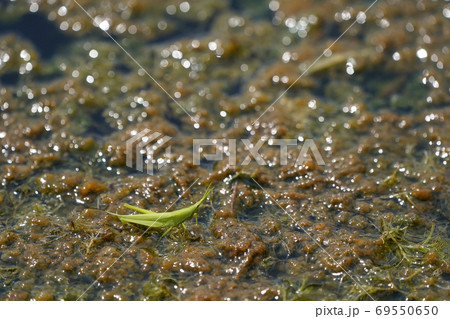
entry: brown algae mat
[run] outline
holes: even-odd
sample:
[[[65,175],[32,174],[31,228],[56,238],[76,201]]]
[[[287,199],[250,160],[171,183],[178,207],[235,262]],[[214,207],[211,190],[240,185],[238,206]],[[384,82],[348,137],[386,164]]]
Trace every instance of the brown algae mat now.
[[[450,7],[448,3],[404,0],[377,1],[366,13],[371,1],[243,1],[221,0],[175,1],[113,0],[79,2],[118,43],[114,43],[74,1],[1,2],[0,11],[0,300],[449,300],[450,285],[449,232],[450,72]],[[127,166],[126,141],[145,128],[170,137],[171,154],[164,165],[150,174]],[[162,237],[165,230],[123,223],[115,216],[106,213],[132,214],[125,203],[159,212],[187,207],[200,199],[210,184],[215,187],[197,211],[198,218],[189,219]],[[226,153],[221,160],[194,162],[193,139],[235,140],[236,165]],[[299,144],[313,139],[324,161],[321,166],[314,157],[296,164],[301,148],[289,145],[284,163],[278,146],[270,145],[274,139],[291,139]],[[262,163],[250,156],[243,139],[259,147]],[[175,99],[169,97],[152,77]],[[128,50],[133,60],[117,44]]]

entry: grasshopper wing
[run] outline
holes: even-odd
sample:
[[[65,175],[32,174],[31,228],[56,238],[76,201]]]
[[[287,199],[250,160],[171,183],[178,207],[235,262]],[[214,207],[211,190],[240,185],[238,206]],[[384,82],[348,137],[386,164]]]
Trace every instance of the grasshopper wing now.
[[[157,213],[149,210],[144,209],[134,206],[130,205],[125,203],[124,206],[126,207],[134,210],[144,214],[154,214]]]

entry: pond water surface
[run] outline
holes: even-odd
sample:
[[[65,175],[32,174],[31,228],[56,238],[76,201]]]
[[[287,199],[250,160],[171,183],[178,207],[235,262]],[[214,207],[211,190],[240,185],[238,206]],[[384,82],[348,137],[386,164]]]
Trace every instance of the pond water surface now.
[[[376,1],[200,0],[196,1],[130,0],[33,0],[0,2],[0,300],[449,300],[450,276],[449,243],[450,61],[450,5],[449,1],[382,0]],[[199,200],[211,183],[215,188],[193,218],[162,236],[165,230],[124,224],[116,217],[105,212],[131,214],[125,203],[161,212],[183,208]],[[137,163],[147,155],[127,151],[127,141],[146,129],[170,138],[155,153],[160,161],[139,170]],[[199,164],[195,158],[194,139],[211,139],[214,145],[205,146]],[[202,156],[216,151],[222,157],[211,160]],[[302,150],[308,150],[309,158],[302,158]],[[283,154],[280,140],[288,143]]]

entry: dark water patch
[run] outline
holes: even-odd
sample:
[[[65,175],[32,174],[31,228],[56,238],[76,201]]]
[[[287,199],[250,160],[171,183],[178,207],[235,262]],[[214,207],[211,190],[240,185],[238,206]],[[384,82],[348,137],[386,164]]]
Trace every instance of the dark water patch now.
[[[3,85],[13,85],[11,86],[17,85],[17,83],[19,79],[19,73],[17,72],[7,72],[7,73],[0,75],[0,83]]]
[[[165,35],[161,37],[157,37],[147,42],[147,44],[154,45],[158,45],[171,44],[179,40],[186,39],[192,39],[196,38],[199,39],[210,35],[210,31],[214,22],[218,15],[216,12],[210,18],[204,21],[192,21],[187,19],[185,20],[176,19],[173,23],[178,24],[177,28],[175,28],[173,32]],[[172,19],[168,19],[169,22]],[[176,18],[181,18],[177,16]]]
[[[180,129],[183,127],[183,123],[182,119],[176,116],[176,111],[178,110],[170,110],[164,114],[164,118],[174,125],[179,129]],[[179,107],[172,103],[169,107],[169,109],[171,108],[173,109]]]
[[[267,207],[262,206],[253,206],[238,213],[238,218],[242,221],[258,224],[259,219],[263,216],[268,209]]]
[[[35,46],[43,59],[50,59],[59,49],[68,45],[74,38],[69,37],[65,34],[58,30],[57,26],[51,22],[44,16],[40,14],[26,14],[19,19],[10,23],[5,23],[0,20],[0,34],[13,33],[31,41]]]
[[[129,74],[132,70],[129,66],[124,63],[119,63],[114,66],[116,72],[123,75]]]
[[[428,93],[428,88],[419,82],[419,75],[414,73],[408,74],[396,74],[388,70],[373,69],[365,72],[362,79],[364,90],[377,99],[368,102],[368,108],[375,111],[380,108],[388,108],[399,113],[408,113],[411,111],[420,111],[421,108],[417,109],[418,101],[425,101]]]
[[[328,37],[332,38],[336,38],[336,39],[341,36],[341,32],[339,26],[335,23],[325,23],[324,26],[324,32]]]
[[[240,14],[245,14],[256,20],[271,20],[271,12],[269,9],[268,5],[261,5],[261,0],[249,0],[245,1],[237,0],[231,0],[230,8]]]
[[[105,110],[101,109],[97,111],[90,115],[90,119],[92,120],[92,124],[91,124],[86,132],[85,131],[86,136],[101,137],[108,135],[110,135],[115,129],[112,128],[107,122],[103,114]]]
[[[233,82],[231,82],[224,88],[224,92],[228,95],[238,95],[243,91],[244,85],[244,81],[240,78]]]

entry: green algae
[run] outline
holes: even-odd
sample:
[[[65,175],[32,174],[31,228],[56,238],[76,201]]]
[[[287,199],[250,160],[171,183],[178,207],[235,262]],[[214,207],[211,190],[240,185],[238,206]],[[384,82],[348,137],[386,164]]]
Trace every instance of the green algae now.
[[[400,181],[398,177],[398,167],[391,175],[387,177],[383,180],[382,185],[388,188],[391,188],[398,184]]]
[[[310,301],[315,299],[313,297],[309,296],[314,289],[319,285],[315,285],[311,283],[309,284],[307,279],[302,280],[304,281],[291,283],[289,280],[285,280],[280,289],[280,299],[284,301]]]
[[[152,274],[148,282],[144,286],[143,293],[145,300],[154,301],[167,301],[180,300],[179,290],[181,289],[180,285],[175,279],[168,277],[157,277]]]
[[[448,248],[446,250],[447,241],[443,240],[441,236],[434,233],[434,224],[432,224],[430,230],[421,236],[409,236],[407,231],[410,226],[399,223],[395,225],[388,223],[383,220],[381,223],[380,254],[390,260],[385,264],[379,264],[374,267],[360,279],[361,285],[354,285],[348,290],[352,300],[370,300],[375,297],[384,300],[400,299],[416,300],[420,299],[419,292],[425,290],[432,289],[439,285],[440,277],[442,273],[440,266],[449,262]],[[430,260],[426,258],[427,254],[437,255]]]
[[[431,227],[427,236],[422,241],[413,241],[413,239],[408,238],[408,226],[401,227],[398,225],[394,226],[391,224],[387,223],[383,220],[380,231],[381,231],[381,238],[383,249],[394,254],[397,258],[399,264],[404,262],[409,265],[420,266],[424,264],[424,255],[428,252],[439,247],[439,242],[435,239],[433,240],[434,223]]]
[[[11,282],[17,278],[18,276],[18,268],[14,267],[0,267],[0,277],[1,283],[3,286],[7,286],[11,284]]]

